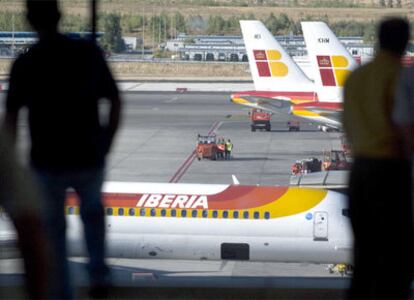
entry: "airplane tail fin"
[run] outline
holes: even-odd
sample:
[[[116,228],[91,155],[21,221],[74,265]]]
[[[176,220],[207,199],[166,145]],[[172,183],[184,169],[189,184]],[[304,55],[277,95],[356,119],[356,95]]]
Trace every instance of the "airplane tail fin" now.
[[[245,20],[241,20],[240,24],[247,54],[248,56],[250,69],[256,90],[269,91],[279,90],[288,91],[297,91],[299,85],[304,91],[313,90],[313,83],[303,72],[293,60],[285,51],[261,21]]]
[[[358,66],[355,60],[327,25],[325,22],[301,22],[303,34],[308,52],[309,59],[313,67],[315,83],[317,87],[319,101],[338,102],[342,102],[342,91],[345,80],[352,70]]]

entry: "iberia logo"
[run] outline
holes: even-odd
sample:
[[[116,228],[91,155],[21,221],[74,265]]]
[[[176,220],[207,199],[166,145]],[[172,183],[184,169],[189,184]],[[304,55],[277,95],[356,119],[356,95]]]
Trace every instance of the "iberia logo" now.
[[[346,57],[342,56],[317,56],[317,60],[323,86],[338,86],[342,87],[347,77],[351,71],[347,69],[349,63]]]
[[[288,67],[284,63],[280,61],[282,56],[280,52],[276,50],[253,50],[254,56],[256,63],[258,71],[260,77],[285,77],[288,73]]]
[[[194,209],[201,208],[208,209],[208,203],[207,196],[203,195],[176,195],[170,194],[172,195],[152,194],[143,194],[136,204],[137,207],[163,208],[190,208]]]

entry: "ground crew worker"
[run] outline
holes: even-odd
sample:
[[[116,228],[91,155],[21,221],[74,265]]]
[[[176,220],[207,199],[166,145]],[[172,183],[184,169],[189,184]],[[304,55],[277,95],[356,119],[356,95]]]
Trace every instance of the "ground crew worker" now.
[[[225,159],[229,160],[230,158],[231,160],[231,153],[233,148],[233,144],[232,144],[230,139],[229,138],[225,144]]]
[[[223,138],[219,139],[217,146],[218,149],[217,156],[218,159],[224,159],[225,147],[225,140],[226,139]]]

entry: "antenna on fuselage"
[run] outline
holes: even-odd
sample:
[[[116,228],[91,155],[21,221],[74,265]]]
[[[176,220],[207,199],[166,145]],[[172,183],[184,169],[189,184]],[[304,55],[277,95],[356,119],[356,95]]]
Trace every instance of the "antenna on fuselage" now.
[[[232,175],[233,185],[239,185],[240,183],[236,176],[234,175]]]

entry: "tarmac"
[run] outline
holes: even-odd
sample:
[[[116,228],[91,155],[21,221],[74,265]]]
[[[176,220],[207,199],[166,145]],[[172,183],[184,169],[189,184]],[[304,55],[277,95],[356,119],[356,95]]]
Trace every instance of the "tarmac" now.
[[[321,158],[323,149],[338,149],[340,133],[329,133],[318,131],[315,125],[301,122],[301,132],[289,132],[286,123],[290,117],[283,115],[273,115],[272,120],[272,130],[251,132],[248,109],[231,103],[229,92],[209,92],[197,91],[177,92],[173,90],[160,92],[138,91],[123,93],[124,104],[122,125],[108,160],[107,181],[156,182],[231,184],[234,174],[243,185],[289,185],[291,166],[295,160],[312,156]],[[109,259],[116,286],[112,294],[114,298],[167,299],[336,299],[342,299],[350,278],[328,273],[327,265],[220,261],[189,261]],[[189,158],[195,148],[197,134],[206,134],[213,131],[217,136],[231,139],[234,145],[232,159],[227,161],[194,160]],[[0,286],[5,296],[22,297],[19,291],[22,280],[17,260],[0,260]],[[85,298],[87,282],[82,259],[75,258],[71,262],[78,289],[78,298]],[[19,123],[20,135],[18,140],[19,150],[24,161],[27,151],[27,122],[22,118]],[[4,94],[0,94],[0,107],[3,108]]]

